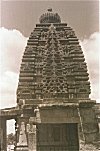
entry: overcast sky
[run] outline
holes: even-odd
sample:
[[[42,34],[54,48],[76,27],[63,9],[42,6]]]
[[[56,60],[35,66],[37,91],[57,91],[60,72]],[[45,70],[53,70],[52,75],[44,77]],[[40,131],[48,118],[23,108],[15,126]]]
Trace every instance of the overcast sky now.
[[[77,0],[56,1],[32,1],[28,0],[16,1],[12,0],[12,1],[8,0],[10,1],[1,1],[1,16],[0,41],[1,46],[0,49],[0,54],[1,58],[0,61],[1,76],[0,80],[1,94],[0,108],[16,106],[16,91],[18,83],[18,80],[20,65],[23,53],[24,52],[27,41],[27,39],[37,23],[39,23],[39,19],[42,14],[45,13],[48,8],[52,8],[54,12],[56,12],[60,15],[62,22],[64,22],[74,29],[76,34],[80,41],[86,60],[88,67],[88,71],[90,76],[91,88],[91,93],[90,98],[96,100],[100,103],[99,88],[99,43],[100,39],[99,26],[99,2],[96,0],[81,0],[75,1]],[[11,131],[10,129],[9,127],[9,131]]]

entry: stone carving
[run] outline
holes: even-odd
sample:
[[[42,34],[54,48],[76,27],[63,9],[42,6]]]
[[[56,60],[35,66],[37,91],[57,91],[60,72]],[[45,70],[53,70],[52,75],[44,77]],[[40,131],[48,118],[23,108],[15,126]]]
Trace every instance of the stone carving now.
[[[81,46],[80,48],[79,45],[71,45],[69,46],[70,52],[69,51],[70,54],[77,51],[78,52],[82,51],[81,50]]]
[[[40,112],[38,107],[37,106],[34,110],[34,112],[36,116],[36,121],[37,123],[41,123]]]
[[[28,46],[30,47],[26,47],[26,51],[29,52],[29,51],[32,52],[34,48],[33,46]]]
[[[33,120],[32,122],[29,118],[29,124],[27,124],[27,128],[28,138],[28,147],[29,151],[36,151],[36,125],[33,124]]]
[[[47,32],[43,31],[42,30],[40,40],[46,40],[47,38]]]
[[[57,34],[57,38],[60,39],[66,39],[67,37],[66,32],[64,30],[61,30],[56,32]]]
[[[51,27],[48,29],[50,29],[48,33],[47,46],[47,50],[45,54],[45,56],[46,56],[44,61],[47,63],[44,65],[43,72],[44,76],[45,74],[48,76],[52,75],[52,77],[51,77],[49,82],[48,83],[46,82],[46,86],[44,82],[43,84],[43,93],[51,93],[53,94],[53,98],[58,92],[61,93],[63,91],[66,93],[66,89],[65,86],[63,86],[63,87],[62,88],[60,80],[59,76],[63,76],[62,67],[62,61],[61,57],[62,55],[59,48],[59,42],[55,40],[56,35],[55,30],[56,30],[55,27],[54,28],[52,24]],[[64,80],[64,76],[63,78],[63,85],[64,85],[65,85]],[[46,80],[45,75],[44,77],[45,81],[47,81],[47,78]],[[58,85],[60,86],[56,86],[56,84]],[[62,90],[60,89],[63,88],[63,90]],[[48,96],[49,98],[49,95]]]
[[[29,123],[31,124],[27,124],[27,132],[29,133],[33,133],[35,136],[36,132],[35,125],[32,124],[34,123]]]
[[[30,63],[28,62],[26,62],[21,68],[21,70],[24,70],[22,71],[27,70],[32,70],[33,69]]]
[[[19,138],[19,142],[18,140],[17,146],[21,146],[22,145],[23,146],[27,146],[27,141],[25,127],[25,123],[23,122],[21,122],[20,131]]]
[[[75,37],[75,32],[71,30],[66,30],[65,33],[66,31],[67,38],[71,37]]]
[[[47,25],[39,25],[39,29],[37,26],[31,35],[28,42],[29,42],[30,40],[31,44],[28,43],[23,57],[23,62],[21,66],[21,76],[22,76],[19,81],[19,90],[21,90],[22,86],[24,87],[26,86],[29,90],[32,85],[32,90],[34,94],[30,92],[29,98],[32,99],[32,98],[37,99],[55,97],[62,97],[68,96],[69,91],[73,91],[73,93],[82,93],[83,88],[81,88],[81,84],[83,81],[84,85],[84,93],[88,93],[85,95],[89,95],[90,91],[90,89],[87,85],[88,78],[87,69],[86,65],[84,61],[84,57],[82,53],[81,47],[76,43],[70,44],[70,42],[71,38],[75,40],[75,33],[71,28],[67,27],[67,25],[62,26],[62,24],[57,25],[52,23]],[[80,83],[71,89],[65,85],[68,85],[71,81],[75,82],[79,82]],[[24,86],[24,81],[25,83],[27,79],[28,82],[32,82],[32,84],[25,84]],[[25,60],[28,55],[29,59],[30,60]],[[22,94],[20,98],[24,99]],[[18,98],[21,95],[19,94],[18,94]],[[38,36],[38,39],[35,38]],[[76,95],[78,97],[79,95],[80,94]],[[29,73],[25,72],[29,71]],[[33,75],[32,77],[32,73],[33,71]],[[36,43],[33,42],[36,41]],[[26,73],[26,78],[25,76]]]

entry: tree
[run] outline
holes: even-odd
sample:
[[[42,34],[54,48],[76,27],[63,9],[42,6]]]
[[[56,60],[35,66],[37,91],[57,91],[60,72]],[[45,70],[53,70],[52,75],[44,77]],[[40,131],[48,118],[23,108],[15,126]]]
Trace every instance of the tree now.
[[[7,135],[7,144],[10,145],[14,144],[15,140],[15,134],[11,133]]]

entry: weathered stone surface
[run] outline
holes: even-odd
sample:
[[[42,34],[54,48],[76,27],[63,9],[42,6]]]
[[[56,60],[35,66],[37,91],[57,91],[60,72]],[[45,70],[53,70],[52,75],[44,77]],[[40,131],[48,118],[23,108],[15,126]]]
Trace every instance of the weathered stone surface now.
[[[96,117],[95,112],[95,111],[92,106],[93,106],[94,103],[91,103],[92,101],[91,102],[87,103],[89,102],[85,103],[81,103],[80,106],[80,114],[82,122],[83,132],[84,132],[85,140],[87,143],[90,143],[96,140],[98,136],[99,127],[98,126]]]
[[[40,24],[37,24],[35,29],[34,30],[31,34],[28,41],[22,60],[21,69],[20,67],[19,83],[17,91],[21,91],[21,93],[24,86],[25,86],[24,83],[27,82],[27,86],[26,87],[34,92],[33,96],[30,95],[30,100],[32,96],[34,100],[35,99],[42,98],[42,99],[49,98],[55,99],[56,98],[60,99],[61,98],[78,98],[76,99],[83,98],[89,98],[90,90],[90,84],[87,71],[87,68],[82,50],[80,46],[77,38],[75,35],[75,33],[72,28],[67,26],[67,24],[63,23],[57,22],[57,16],[51,12],[44,14],[40,20]],[[23,92],[18,96],[18,100],[21,99],[29,99],[28,95],[24,97],[23,97],[25,93]],[[55,17],[51,19],[49,15]],[[47,14],[48,14],[48,21],[46,17]],[[31,85],[28,83],[32,83]]]
[[[28,147],[29,151],[36,151],[37,144],[36,143],[36,133],[37,129],[36,131],[36,125],[32,124],[34,123],[30,121],[28,125],[27,123],[27,127],[28,139]]]
[[[0,145],[1,149],[0,147],[1,151],[5,150],[3,151],[6,151],[7,145],[6,134],[7,136],[6,132],[7,134],[6,127],[6,119],[2,118],[0,118]]]
[[[79,123],[80,121],[78,113],[77,107],[73,107],[73,109],[70,105],[70,107],[62,106],[44,106],[46,107],[41,107],[40,110],[40,115],[41,123],[60,123],[58,124],[63,123]]]

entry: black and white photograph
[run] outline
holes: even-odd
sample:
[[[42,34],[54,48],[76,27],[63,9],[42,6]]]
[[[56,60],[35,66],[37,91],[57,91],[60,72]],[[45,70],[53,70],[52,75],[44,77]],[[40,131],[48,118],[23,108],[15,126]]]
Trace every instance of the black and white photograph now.
[[[99,6],[99,0],[24,0],[0,0],[0,151],[100,151],[100,44],[99,17],[100,13]]]

